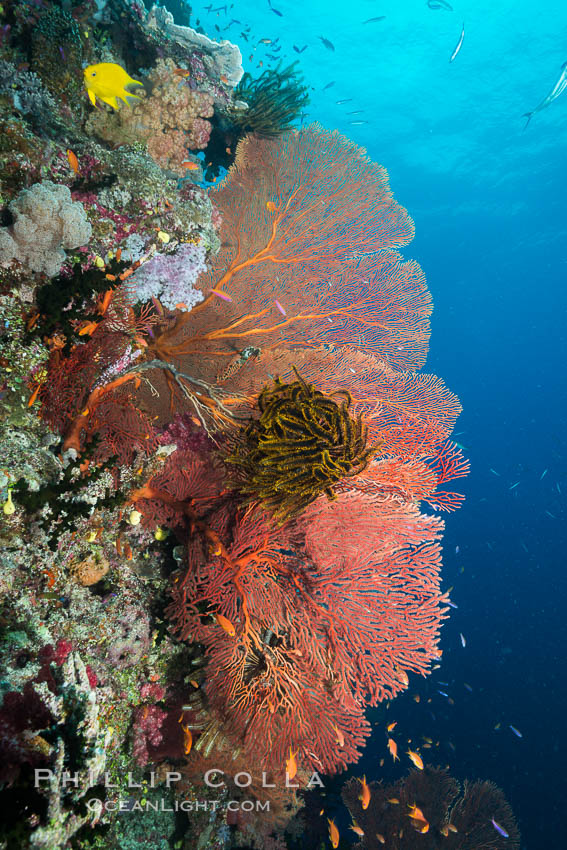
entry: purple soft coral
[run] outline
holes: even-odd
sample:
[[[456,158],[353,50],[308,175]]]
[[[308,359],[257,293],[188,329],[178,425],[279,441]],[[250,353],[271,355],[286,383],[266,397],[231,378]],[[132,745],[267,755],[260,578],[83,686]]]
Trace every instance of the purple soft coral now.
[[[183,243],[174,254],[157,254],[140,268],[131,278],[131,288],[137,300],[144,302],[153,297],[159,298],[163,305],[169,309],[174,309],[177,303],[184,303],[188,309],[203,300],[203,294],[192,287],[200,274],[208,269],[205,263],[206,247],[189,243]]]

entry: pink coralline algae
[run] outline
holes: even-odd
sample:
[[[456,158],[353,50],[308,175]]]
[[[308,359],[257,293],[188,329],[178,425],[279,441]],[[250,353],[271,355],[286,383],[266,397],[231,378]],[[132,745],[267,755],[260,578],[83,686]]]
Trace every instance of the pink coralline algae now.
[[[173,60],[159,59],[149,76],[147,89],[151,94],[142,94],[140,100],[115,112],[97,112],[92,114],[88,123],[89,130],[109,142],[117,146],[145,141],[150,155],[161,167],[175,172],[180,176],[186,176],[186,169],[183,163],[187,158],[187,150],[200,150],[207,146],[212,126],[207,119],[213,115],[214,103],[212,96],[193,87],[196,83],[175,73],[176,69]]]

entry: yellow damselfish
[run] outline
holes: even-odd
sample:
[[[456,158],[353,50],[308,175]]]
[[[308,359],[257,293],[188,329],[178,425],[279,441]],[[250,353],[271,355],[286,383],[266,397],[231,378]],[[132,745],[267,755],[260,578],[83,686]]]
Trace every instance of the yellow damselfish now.
[[[101,63],[94,65],[90,65],[84,69],[84,79],[91,104],[96,105],[96,97],[118,110],[117,97],[128,104],[127,97],[139,97],[127,91],[125,86],[134,84],[143,85],[140,81],[135,80],[119,65],[115,63]]]

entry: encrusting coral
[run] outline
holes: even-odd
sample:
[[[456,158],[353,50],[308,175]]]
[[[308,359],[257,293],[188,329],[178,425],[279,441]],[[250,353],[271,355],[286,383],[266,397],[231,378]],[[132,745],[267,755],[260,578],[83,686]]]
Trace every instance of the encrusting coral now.
[[[146,141],[148,153],[162,167],[185,177],[187,168],[182,164],[187,160],[188,149],[195,150],[206,148],[211,130],[211,124],[207,119],[213,115],[213,98],[207,93],[192,89],[170,59],[159,59],[147,80],[150,94],[140,93],[141,100],[130,107],[125,106],[116,112],[94,112],[87,122],[87,129],[115,146]]]

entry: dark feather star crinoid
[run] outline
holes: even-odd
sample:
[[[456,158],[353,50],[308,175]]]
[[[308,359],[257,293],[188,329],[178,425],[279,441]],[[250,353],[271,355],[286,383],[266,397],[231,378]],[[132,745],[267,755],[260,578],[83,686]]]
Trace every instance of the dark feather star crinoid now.
[[[265,385],[258,397],[259,419],[253,419],[241,433],[234,450],[227,460],[239,469],[239,490],[272,512],[276,520],[281,523],[298,514],[324,492],[330,500],[337,498],[332,486],[342,478],[355,476],[366,468],[377,447],[367,448],[367,428],[360,415],[354,417],[348,412],[352,402],[350,392],[341,389],[327,395],[304,381],[294,367],[297,380],[287,384],[275,377],[273,385]],[[336,401],[334,397],[342,397],[342,401]]]

